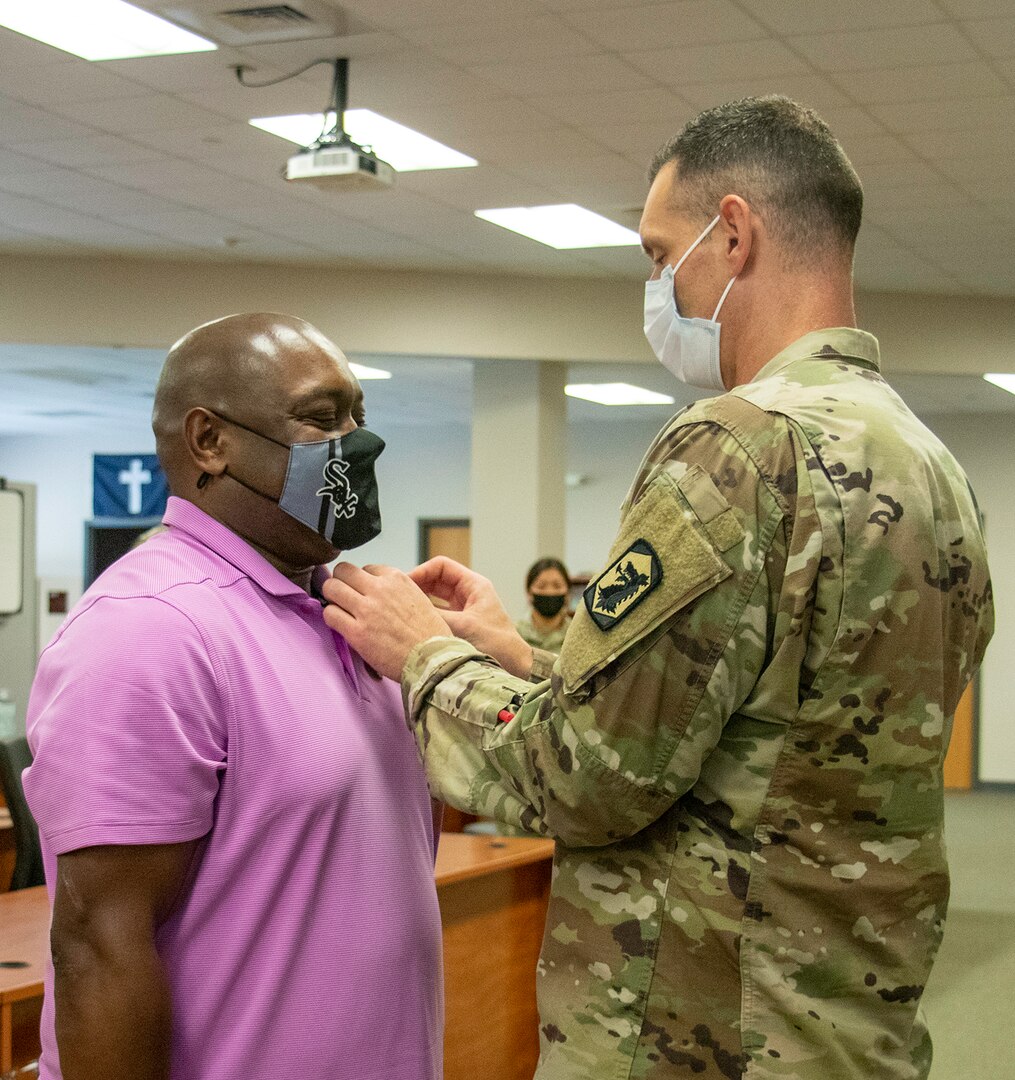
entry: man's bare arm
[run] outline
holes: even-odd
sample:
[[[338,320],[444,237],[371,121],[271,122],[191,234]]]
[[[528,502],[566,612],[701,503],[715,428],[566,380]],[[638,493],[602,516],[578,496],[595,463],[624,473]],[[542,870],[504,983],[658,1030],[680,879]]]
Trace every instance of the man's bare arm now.
[[[164,969],[155,948],[155,934],[170,913],[186,881],[198,841],[165,845],[90,847],[59,856],[51,938],[55,975],[55,1025],[63,1080],[104,1080],[120,1076],[138,1080],[165,1080],[169,1077],[171,1010]]]

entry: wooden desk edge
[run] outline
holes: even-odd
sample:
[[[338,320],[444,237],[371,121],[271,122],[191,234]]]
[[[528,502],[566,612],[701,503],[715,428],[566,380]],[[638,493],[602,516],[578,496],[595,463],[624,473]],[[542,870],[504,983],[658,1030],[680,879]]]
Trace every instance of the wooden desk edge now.
[[[479,835],[443,833],[438,850],[438,865],[435,872],[435,880],[438,889],[446,885],[504,870],[552,859],[555,845],[553,841],[534,837],[499,837]]]

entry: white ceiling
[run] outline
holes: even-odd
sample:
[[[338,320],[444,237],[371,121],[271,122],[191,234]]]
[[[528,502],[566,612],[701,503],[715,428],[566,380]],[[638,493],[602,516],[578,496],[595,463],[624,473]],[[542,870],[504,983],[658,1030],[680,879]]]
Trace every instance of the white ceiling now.
[[[116,428],[133,431],[147,440],[154,387],[165,355],[160,350],[0,344],[0,436],[55,434]],[[424,427],[469,426],[472,421],[472,362],[466,359],[370,355],[352,357],[393,373],[390,380],[364,382],[368,424],[381,434],[394,427]],[[568,398],[568,415],[570,423],[650,423],[658,427],[683,406],[706,394],[683,386],[658,364],[574,364],[569,365],[568,377],[571,382],[630,382],[674,397],[674,405],[607,407]],[[1015,415],[1015,395],[973,376],[898,376],[890,381],[915,412],[923,418],[944,414]]]
[[[501,272],[638,277],[646,271],[638,249],[556,252],[472,217],[477,208],[574,200],[631,227],[637,223],[649,156],[700,109],[735,97],[780,91],[816,107],[836,131],[865,183],[867,210],[857,261],[857,282],[867,288],[1015,296],[1011,257],[1015,237],[1015,3],[1011,0],[495,0],[343,0],[347,36],[190,55],[90,63],[0,28],[0,251],[79,253],[97,251],[204,259],[387,266]],[[292,146],[245,123],[252,116],[321,110],[327,99],[329,72],[323,67],[269,89],[240,88],[230,67],[241,62],[255,68],[253,79],[275,78],[317,57],[351,57],[351,107],[369,107],[479,159],[477,169],[399,175],[394,191],[346,195],[285,184],[278,171]],[[242,0],[134,0],[155,13],[186,8],[199,16],[245,5]],[[318,9],[339,7],[335,0],[312,0]]]

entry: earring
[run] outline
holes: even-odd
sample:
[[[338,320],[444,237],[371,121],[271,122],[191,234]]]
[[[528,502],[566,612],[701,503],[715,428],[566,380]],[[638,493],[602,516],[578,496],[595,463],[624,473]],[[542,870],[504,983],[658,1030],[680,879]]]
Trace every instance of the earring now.
[[[203,471],[198,479],[196,485],[199,490],[203,490],[211,478],[211,474]]]

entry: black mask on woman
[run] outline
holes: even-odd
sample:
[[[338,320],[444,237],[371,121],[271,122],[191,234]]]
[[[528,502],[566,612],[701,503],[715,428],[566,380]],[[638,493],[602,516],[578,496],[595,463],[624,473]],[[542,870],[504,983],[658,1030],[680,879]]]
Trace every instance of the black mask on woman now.
[[[531,597],[534,610],[544,618],[554,618],[562,609],[566,600],[566,594],[552,594],[532,593]]]

